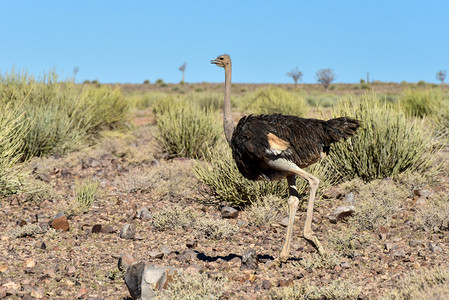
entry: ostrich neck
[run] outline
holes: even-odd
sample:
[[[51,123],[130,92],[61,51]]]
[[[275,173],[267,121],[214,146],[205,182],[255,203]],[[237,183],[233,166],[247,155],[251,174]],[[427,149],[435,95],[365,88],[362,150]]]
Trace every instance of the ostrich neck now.
[[[231,103],[231,80],[232,68],[230,64],[229,65],[225,67],[225,85],[224,108],[224,117],[223,124],[225,136],[228,143],[229,145],[231,140],[234,129],[233,118],[232,120]]]

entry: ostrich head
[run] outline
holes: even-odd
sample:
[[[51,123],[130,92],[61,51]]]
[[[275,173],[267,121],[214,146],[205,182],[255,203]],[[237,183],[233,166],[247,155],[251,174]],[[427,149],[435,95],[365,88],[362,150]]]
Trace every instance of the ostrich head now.
[[[219,56],[214,60],[211,60],[211,64],[215,64],[220,67],[226,68],[227,66],[231,65],[230,55],[224,54]]]

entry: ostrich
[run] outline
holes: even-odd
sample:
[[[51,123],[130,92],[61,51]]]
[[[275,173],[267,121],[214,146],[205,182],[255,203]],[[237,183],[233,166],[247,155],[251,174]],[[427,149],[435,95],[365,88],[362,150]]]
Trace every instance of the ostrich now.
[[[317,249],[320,254],[325,254],[324,250],[311,228],[315,196],[319,183],[319,179],[306,172],[304,168],[317,162],[329,153],[330,145],[342,139],[346,139],[354,135],[360,124],[358,120],[342,117],[329,120],[307,119],[296,116],[278,114],[262,115],[250,115],[242,117],[235,128],[232,120],[231,109],[231,79],[232,67],[230,55],[224,54],[211,61],[211,63],[224,68],[225,72],[224,119],[223,123],[225,137],[232,150],[233,157],[241,174],[249,180],[280,180],[286,177],[289,187],[289,219],[285,241],[282,247],[279,258],[282,262],[288,259],[293,228],[294,218],[299,202],[299,195],[295,183],[297,175],[309,183],[310,191],[305,222],[302,236]]]

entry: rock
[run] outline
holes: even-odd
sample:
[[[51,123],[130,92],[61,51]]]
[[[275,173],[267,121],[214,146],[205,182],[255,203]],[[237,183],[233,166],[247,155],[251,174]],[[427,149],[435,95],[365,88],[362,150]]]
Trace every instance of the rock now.
[[[5,273],[9,268],[9,266],[7,265],[0,265],[0,273]]]
[[[386,240],[388,236],[388,229],[383,226],[379,226],[378,233],[380,239],[382,240]]]
[[[417,255],[418,253],[418,257],[420,257],[424,259],[426,258],[425,252],[420,250],[421,251],[418,251]]]
[[[120,232],[120,238],[127,239],[133,239],[136,233],[136,226],[133,224],[125,224],[121,231]]]
[[[277,286],[280,287],[287,287],[293,284],[293,279],[289,278],[291,279],[280,279],[278,282]]]
[[[221,217],[224,218],[230,218],[234,219],[238,217],[239,213],[239,211],[231,207],[226,206],[221,208]]]
[[[355,203],[355,196],[353,192],[351,192],[346,195],[344,200],[347,205],[354,205]]]
[[[34,246],[37,249],[45,250],[47,247],[45,243],[41,241],[39,241],[35,243]]]
[[[341,206],[336,208],[333,212],[329,219],[332,223],[335,223],[344,219],[352,215],[355,211],[355,206],[351,206]]]
[[[398,249],[398,246],[392,243],[386,243],[384,247],[386,249],[384,250],[390,251]]]
[[[424,243],[423,242],[422,240],[410,240],[409,242],[409,246],[412,247],[416,247]]]
[[[28,258],[30,259],[25,260],[25,267],[27,268],[31,268],[35,267],[36,263],[35,260],[32,259],[32,258]]]
[[[68,231],[70,228],[68,221],[65,215],[59,216],[57,216],[61,214],[59,213],[58,213],[55,218],[50,221],[50,226],[56,230]]]
[[[126,271],[129,266],[134,263],[138,261],[137,260],[127,253],[121,255],[118,261],[118,269],[121,271]]]
[[[431,252],[432,251],[434,253],[438,253],[442,252],[442,248],[438,245],[435,243],[429,243],[428,246]]]
[[[336,199],[341,198],[344,194],[344,193],[340,188],[336,187],[331,187],[329,188],[323,192],[323,197],[325,198],[332,199]]]
[[[344,261],[340,264],[340,267],[343,269],[347,269],[351,268],[350,264],[348,262]]]
[[[91,232],[94,234],[95,233],[100,233],[102,228],[102,225],[100,224],[95,224],[92,228]]]
[[[17,220],[16,224],[21,227],[22,227],[28,224],[30,222],[25,219],[21,218],[18,220]]]
[[[148,208],[144,207],[143,207],[139,209],[136,214],[136,217],[144,221],[147,221],[151,219],[152,217],[152,215]]]
[[[242,261],[241,265],[240,270],[248,270],[246,269],[253,270],[258,269],[258,263],[259,263],[257,255],[255,249],[251,248],[248,248],[244,253],[242,256]]]
[[[152,258],[157,258],[159,259],[163,257],[164,255],[164,253],[160,251],[156,251],[152,250],[154,251],[149,251],[149,253],[148,253],[151,259]]]
[[[195,248],[198,244],[198,242],[195,238],[194,240],[190,240],[186,242],[186,246],[190,249],[191,248]]]
[[[270,289],[272,285],[270,281],[268,280],[263,280],[262,283],[262,288],[265,289]]]
[[[185,261],[189,262],[194,260],[198,256],[197,252],[194,251],[190,249],[186,249],[178,256],[178,260],[181,261]]]
[[[8,291],[7,287],[1,286],[0,287],[0,299],[2,299],[6,298],[7,294],[7,289]]]
[[[162,246],[164,247],[161,247],[160,251],[166,256],[170,255],[172,252],[167,246]]]
[[[169,283],[173,280],[174,275],[176,275],[178,271],[172,267],[165,267],[156,265],[146,264],[143,262],[139,262],[131,265],[128,269],[125,275],[125,282],[132,298],[135,299],[152,299],[156,297],[156,292],[166,288]]]
[[[396,258],[404,258],[405,256],[405,255],[404,251],[400,250],[395,251],[393,252],[393,256]]]
[[[413,192],[415,193],[413,194],[419,197],[428,198],[431,194],[432,193],[428,190],[424,189],[415,189]]]
[[[31,297],[37,298],[38,299],[42,299],[44,296],[44,292],[40,289],[37,287],[32,287],[31,290]]]

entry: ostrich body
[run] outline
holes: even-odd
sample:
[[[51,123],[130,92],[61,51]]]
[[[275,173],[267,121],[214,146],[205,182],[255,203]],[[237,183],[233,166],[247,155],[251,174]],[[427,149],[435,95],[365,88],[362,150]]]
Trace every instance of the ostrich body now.
[[[233,156],[239,171],[245,177],[251,180],[280,180],[286,177],[289,185],[289,221],[285,240],[280,253],[280,259],[284,261],[288,258],[295,214],[299,203],[299,197],[295,182],[298,175],[309,183],[310,191],[303,233],[303,237],[318,249],[319,253],[324,253],[324,249],[312,231],[311,226],[315,196],[320,180],[302,169],[317,162],[329,153],[330,145],[342,139],[346,139],[354,135],[361,123],[357,120],[344,117],[329,120],[307,119],[299,117],[279,114],[261,115],[251,115],[242,117],[235,128],[231,114],[231,81],[232,65],[229,55],[222,55],[210,62],[225,69],[224,126],[225,137],[232,150]]]

